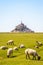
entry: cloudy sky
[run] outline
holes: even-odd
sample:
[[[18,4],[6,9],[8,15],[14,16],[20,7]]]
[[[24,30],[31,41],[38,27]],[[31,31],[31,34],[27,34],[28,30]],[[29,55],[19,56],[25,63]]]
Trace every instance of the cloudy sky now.
[[[15,28],[15,26],[21,23],[21,21],[28,27],[36,32],[43,32],[43,0],[0,0],[0,32],[8,32]]]

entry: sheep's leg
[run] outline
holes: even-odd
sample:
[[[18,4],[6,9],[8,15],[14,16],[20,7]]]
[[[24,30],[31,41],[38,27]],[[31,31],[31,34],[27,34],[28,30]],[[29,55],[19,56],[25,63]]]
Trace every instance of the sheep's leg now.
[[[26,58],[27,60],[27,56],[26,54]]]
[[[12,58],[13,56],[13,50],[12,52]]]
[[[10,57],[13,57],[13,50],[10,55]]]
[[[35,60],[33,59],[35,58],[36,61],[36,56],[32,56],[34,57],[31,59]]]
[[[35,59],[36,61],[36,57],[35,55]]]
[[[33,61],[34,59],[34,55],[32,59]]]
[[[28,55],[29,60],[30,58],[29,53]]]
[[[13,44],[14,46],[14,41]]]
[[[26,59],[29,59],[27,58],[31,59],[30,58],[28,54],[26,54]]]
[[[29,58],[30,60],[30,57],[27,51],[26,58],[26,59]]]

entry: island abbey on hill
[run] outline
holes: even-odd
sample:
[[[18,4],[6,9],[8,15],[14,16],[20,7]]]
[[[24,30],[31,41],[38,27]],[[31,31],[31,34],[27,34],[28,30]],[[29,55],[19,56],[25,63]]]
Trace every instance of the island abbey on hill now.
[[[33,32],[33,33],[35,32],[30,29],[25,25],[21,22],[21,23],[16,26],[15,29],[14,29],[10,32]]]

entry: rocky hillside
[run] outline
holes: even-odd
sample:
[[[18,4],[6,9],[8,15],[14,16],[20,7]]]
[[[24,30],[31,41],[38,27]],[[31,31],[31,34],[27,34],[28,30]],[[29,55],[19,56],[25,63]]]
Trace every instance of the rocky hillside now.
[[[31,30],[32,29],[27,28],[27,26],[22,23],[18,25],[14,28],[16,29],[14,29],[10,32],[35,32]]]

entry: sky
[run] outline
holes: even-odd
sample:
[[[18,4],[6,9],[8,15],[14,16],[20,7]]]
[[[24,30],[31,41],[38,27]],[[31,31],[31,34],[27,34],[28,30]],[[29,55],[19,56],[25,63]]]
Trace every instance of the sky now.
[[[43,32],[43,0],[0,0],[0,32],[9,32],[15,28],[15,26],[16,26],[21,23],[22,20],[22,24],[23,23],[29,28],[36,32]]]

